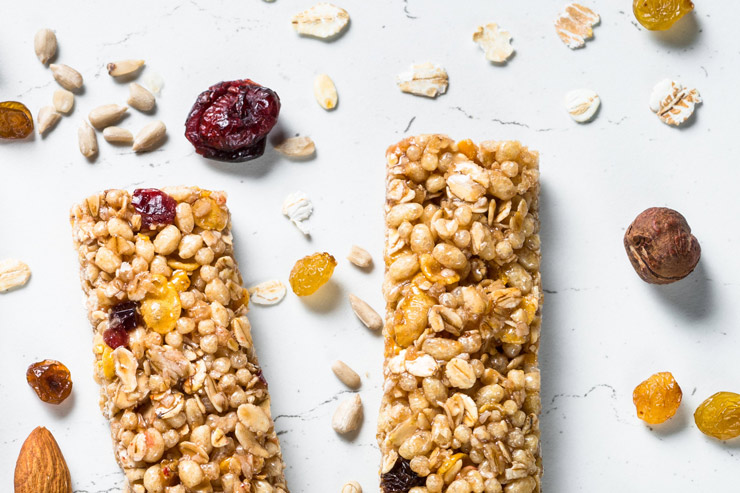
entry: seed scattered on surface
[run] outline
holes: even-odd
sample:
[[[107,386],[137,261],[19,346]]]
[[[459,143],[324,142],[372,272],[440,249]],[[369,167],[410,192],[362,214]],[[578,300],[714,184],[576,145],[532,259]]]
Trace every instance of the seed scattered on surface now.
[[[350,304],[354,312],[364,325],[370,329],[376,331],[382,329],[383,325],[383,320],[381,317],[369,304],[353,294],[349,295]]]
[[[21,261],[16,259],[4,259],[0,261],[0,293],[25,285],[31,277],[31,271],[28,265]]]
[[[344,434],[349,433],[358,429],[361,423],[363,415],[363,411],[362,402],[359,394],[354,394],[353,396],[339,404],[332,418],[332,427],[337,433]]]
[[[282,154],[288,157],[299,158],[303,158],[311,156],[315,153],[315,145],[310,137],[302,136],[304,137],[291,137],[274,146],[275,149]]]
[[[79,149],[83,156],[90,158],[96,155],[98,151],[97,137],[93,128],[84,120],[82,124],[78,129],[78,137]]]
[[[116,123],[121,120],[121,119],[127,111],[128,107],[115,104],[107,104],[95,108],[89,113],[88,118],[93,127],[99,130],[101,130]]]
[[[140,111],[147,112],[152,110],[155,105],[155,97],[149,90],[137,83],[130,83],[129,88],[130,95],[127,102],[131,106]]]
[[[161,121],[155,121],[142,128],[137,134],[134,140],[133,149],[136,152],[144,152],[152,150],[161,144],[166,134],[166,125]]]
[[[315,37],[321,39],[331,39],[337,36],[347,27],[350,17],[346,10],[328,3],[320,3],[307,10],[295,15],[292,19],[292,25],[297,32],[304,35]]]
[[[250,296],[250,301],[256,304],[269,306],[279,303],[285,297],[287,290],[285,285],[278,280],[269,280],[251,287],[248,289]]]
[[[164,81],[162,77],[159,73],[147,70],[147,71],[143,77],[143,82],[147,89],[151,91],[155,96],[159,96],[161,92],[164,85]]]
[[[484,26],[479,26],[473,35],[473,41],[477,43],[485,53],[486,59],[495,63],[504,63],[513,54],[514,50],[511,44],[511,36],[509,32],[500,30],[497,24],[490,23]]]
[[[67,114],[71,111],[74,105],[74,94],[66,89],[60,88],[55,91],[53,97],[53,105],[57,112]]]
[[[338,97],[336,88],[331,78],[326,74],[321,74],[316,76],[314,83],[314,96],[319,105],[326,110],[331,110],[335,108],[337,103]]]
[[[361,378],[354,370],[341,360],[337,360],[332,364],[331,369],[338,379],[348,387],[352,389],[356,389],[360,387],[361,383]]]
[[[359,267],[364,268],[368,268],[373,264],[372,257],[369,252],[362,248],[356,245],[353,245],[347,258],[351,263]]]
[[[342,488],[341,493],[362,493],[362,488],[360,484],[358,482],[354,481],[350,481],[350,482],[345,483]]]
[[[297,191],[287,196],[282,205],[282,213],[291,220],[291,221],[304,235],[309,236],[310,232],[308,221],[313,211],[313,205],[311,201],[305,193],[301,191]]]
[[[53,106],[43,106],[39,111],[37,118],[37,128],[40,135],[42,135],[55,126],[61,117],[61,114],[57,112]]]
[[[593,26],[597,25],[600,21],[600,16],[591,10],[577,3],[573,3],[566,6],[564,10],[559,15],[555,22],[556,31],[561,40],[565,44],[571,49],[576,49],[584,46],[587,39],[593,38]]]
[[[600,105],[600,99],[598,95],[595,91],[588,89],[577,89],[567,93],[565,99],[565,106],[572,119],[579,123],[585,123],[591,121],[595,115]]]
[[[121,60],[123,61],[112,62],[107,64],[107,70],[109,74],[114,77],[126,76],[134,73],[140,69],[144,66],[145,62],[144,60]]]
[[[679,126],[688,120],[693,113],[696,105],[702,102],[701,97],[697,89],[691,89],[684,87],[682,83],[668,79],[664,79],[654,86],[653,90],[650,97],[650,108],[664,123],[674,126]]]
[[[103,136],[106,141],[113,144],[122,144],[131,145],[134,140],[132,132],[127,129],[122,128],[113,126],[109,126],[103,130]]]
[[[42,64],[46,65],[49,61],[55,55],[57,47],[57,39],[53,31],[45,28],[38,31],[34,38],[34,47],[36,55]]]
[[[434,98],[439,94],[443,94],[447,91],[448,85],[448,75],[445,69],[439,65],[428,62],[411,65],[408,70],[398,75],[397,79],[397,83],[401,91],[416,95]]]
[[[71,91],[79,90],[83,84],[83,78],[81,74],[74,69],[64,64],[51,64],[50,66],[54,79],[64,88]]]

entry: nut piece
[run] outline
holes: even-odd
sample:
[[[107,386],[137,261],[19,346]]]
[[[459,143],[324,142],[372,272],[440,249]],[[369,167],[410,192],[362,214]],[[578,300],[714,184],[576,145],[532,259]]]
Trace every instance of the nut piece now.
[[[567,93],[565,99],[565,105],[568,112],[573,120],[579,123],[585,123],[591,121],[595,115],[600,105],[600,99],[598,95],[595,91],[588,89],[576,89]]]
[[[372,257],[369,252],[362,248],[356,245],[353,245],[347,258],[351,263],[361,268],[366,268],[370,267],[373,263]]]
[[[338,379],[348,387],[352,389],[356,389],[360,387],[361,383],[361,378],[354,370],[341,360],[337,360],[332,364],[331,369]]]
[[[295,137],[289,138],[274,146],[275,149],[282,154],[288,157],[299,158],[303,158],[311,156],[315,153],[315,143],[308,137]]]
[[[650,109],[665,123],[669,125],[678,126],[684,123],[694,113],[695,105],[702,102],[699,92],[695,89],[689,89],[685,87],[679,82],[668,79],[664,79],[654,86],[650,98]]]
[[[109,104],[107,105],[103,105],[95,108],[89,113],[88,118],[92,126],[99,130],[101,130],[118,122],[128,110],[128,106],[122,106],[115,104]]]
[[[57,112],[67,114],[71,111],[74,105],[74,94],[68,90],[60,88],[55,91],[53,97],[53,105]]]
[[[145,62],[144,60],[122,60],[122,61],[107,63],[107,70],[110,76],[117,77],[124,76],[132,74],[137,71],[144,66]]]
[[[508,31],[501,31],[496,23],[490,23],[484,26],[479,26],[473,36],[473,41],[477,43],[484,51],[487,60],[496,63],[504,63],[513,54],[514,50],[510,43],[512,38]]]
[[[16,259],[5,259],[0,261],[0,293],[25,285],[28,281],[31,275],[31,271],[28,265]]]
[[[310,232],[307,221],[313,212],[313,206],[311,201],[303,191],[297,191],[287,196],[282,205],[282,213],[291,220],[291,221],[304,235],[309,236]]]
[[[68,66],[63,64],[51,64],[50,66],[54,79],[64,88],[68,90],[73,91],[80,89],[83,84],[83,78],[79,72]]]
[[[350,304],[355,314],[362,322],[365,326],[375,331],[382,329],[383,325],[383,320],[377,312],[367,303],[353,294],[349,295]]]
[[[573,3],[566,6],[563,12],[561,12],[555,22],[556,32],[563,42],[571,49],[576,49],[585,46],[585,40],[593,38],[593,26],[597,25],[600,21],[599,15],[587,8],[576,3]]]
[[[43,106],[39,111],[37,118],[37,128],[40,135],[42,135],[55,126],[60,119],[61,118],[61,114],[57,112],[53,106]]]
[[[110,143],[116,144],[120,144],[131,145],[134,140],[132,132],[127,129],[122,128],[113,126],[109,126],[103,130],[103,136],[106,141]]]
[[[691,229],[684,217],[675,210],[660,207],[647,209],[637,216],[625,233],[624,243],[627,254],[637,274],[645,281],[652,284],[668,284],[684,278],[694,270],[701,256],[701,249],[698,241],[691,233]]]
[[[42,64],[46,65],[53,56],[55,55],[57,47],[57,40],[55,34],[52,30],[44,28],[38,31],[34,38],[34,47],[36,55]]]
[[[156,121],[148,124],[139,131],[136,136],[133,145],[133,150],[136,152],[144,152],[152,150],[162,143],[166,134],[166,125],[161,121]]]
[[[14,478],[14,493],[72,493],[71,479],[68,467],[59,446],[51,433],[45,427],[36,427],[22,445],[16,464]]]
[[[359,394],[354,394],[352,397],[340,403],[335,412],[332,418],[332,427],[337,433],[344,434],[349,433],[358,429],[361,423],[363,416],[363,411],[362,402]]]
[[[256,304],[261,305],[273,305],[278,303],[285,297],[287,290],[285,285],[278,280],[269,280],[249,288],[250,300]]]
[[[338,97],[336,88],[330,77],[326,74],[321,74],[316,76],[314,83],[314,96],[319,105],[326,110],[333,110],[336,106]]]
[[[419,64],[411,65],[409,69],[397,76],[397,83],[402,92],[410,93],[416,95],[434,98],[439,94],[446,93],[448,86],[448,75],[445,69],[439,65],[428,62]]]
[[[327,3],[320,3],[307,10],[295,15],[292,19],[292,24],[295,30],[301,34],[321,39],[331,39],[339,35],[347,27],[350,18],[347,11],[334,5]]]
[[[78,129],[78,142],[80,151],[84,157],[90,158],[96,155],[98,151],[97,137],[92,127],[84,120],[82,124]]]
[[[150,91],[139,84],[135,83],[131,83],[129,86],[130,95],[127,103],[131,106],[140,111],[145,112],[151,111],[154,107],[156,102],[154,96]]]
[[[354,481],[350,481],[350,482],[345,483],[342,488],[341,493],[362,493],[362,488],[360,484],[358,482]]]

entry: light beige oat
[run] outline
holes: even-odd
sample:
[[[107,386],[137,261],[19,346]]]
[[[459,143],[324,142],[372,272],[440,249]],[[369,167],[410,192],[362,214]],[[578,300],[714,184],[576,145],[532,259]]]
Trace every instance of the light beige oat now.
[[[282,207],[282,214],[288,218],[305,236],[310,236],[310,231],[308,221],[313,211],[313,204],[307,195],[301,191],[297,191],[288,195],[284,201]]]
[[[345,483],[342,488],[341,493],[362,493],[362,488],[360,484],[356,481],[352,481]]]
[[[697,89],[690,89],[684,86],[679,82],[668,79],[664,79],[654,86],[653,90],[650,97],[650,108],[664,123],[674,126],[679,126],[687,121],[693,113],[696,105],[702,102],[701,97]]]
[[[28,265],[19,260],[13,259],[4,259],[0,261],[0,293],[3,293],[15,288],[21,287],[27,283],[31,275],[31,271]]]
[[[285,140],[274,146],[275,149],[282,154],[288,157],[297,158],[305,158],[311,156],[315,153],[315,145],[311,138],[306,136],[299,137],[292,137]]]
[[[427,62],[424,63],[411,65],[408,70],[398,75],[397,79],[397,83],[400,89],[404,92],[426,97],[435,98],[437,95],[446,93],[448,86],[448,75],[445,69],[439,65]]]
[[[254,303],[260,305],[273,305],[279,303],[285,296],[287,291],[285,285],[278,280],[269,280],[271,281],[266,281],[249,288],[250,300]]]
[[[295,15],[292,20],[293,27],[298,33],[322,39],[333,39],[343,32],[349,23],[350,17],[346,10],[329,3],[320,3],[315,5],[307,10]]]
[[[473,35],[473,41],[477,43],[485,53],[487,60],[496,63],[504,63],[510,58],[514,51],[511,45],[511,36],[509,32],[500,30],[498,25],[494,23],[490,23],[483,26],[479,26]]]
[[[555,22],[556,31],[561,40],[565,44],[571,49],[576,49],[584,46],[587,39],[593,38],[593,26],[599,24],[600,20],[600,16],[588,8],[576,3],[573,3],[566,6],[563,11],[559,15]]]
[[[565,106],[569,114],[573,120],[579,123],[585,123],[591,121],[595,115],[600,105],[600,99],[598,95],[595,91],[588,89],[578,89],[567,92],[565,99]]]

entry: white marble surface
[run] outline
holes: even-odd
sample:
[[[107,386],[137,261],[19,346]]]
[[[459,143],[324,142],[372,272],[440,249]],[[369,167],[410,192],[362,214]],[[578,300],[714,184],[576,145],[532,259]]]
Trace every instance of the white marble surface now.
[[[665,35],[637,28],[628,1],[597,3],[602,22],[585,49],[573,53],[558,40],[551,23],[563,4],[555,1],[341,1],[352,17],[350,29],[333,44],[299,37],[291,29],[290,16],[311,3],[283,0],[270,4],[255,0],[97,3],[72,1],[5,2],[0,37],[0,100],[23,100],[34,112],[50,102],[57,83],[33,55],[32,36],[41,27],[56,29],[60,47],[57,61],[77,68],[85,76],[85,89],[74,110],[47,137],[0,145],[0,257],[19,257],[33,268],[33,278],[26,288],[0,296],[0,395],[3,401],[0,425],[0,490],[9,491],[18,448],[35,425],[52,429],[69,462],[76,492],[118,492],[123,479],[112,456],[107,426],[98,409],[90,349],[90,332],[82,304],[66,212],[71,204],[96,189],[185,183],[229,192],[238,257],[247,283],[278,277],[285,282],[295,259],[317,250],[331,251],[341,261],[332,284],[315,297],[301,301],[292,295],[275,308],[254,307],[250,315],[260,358],[265,369],[293,492],[337,492],[345,480],[358,479],[369,492],[377,489],[375,428],[380,392],[382,340],[359,325],[345,299],[353,291],[381,309],[382,267],[363,274],[343,260],[352,243],[363,245],[381,262],[384,153],[386,146],[411,133],[444,132],[458,138],[516,138],[541,151],[543,270],[546,299],[542,348],[544,485],[547,492],[604,491],[716,491],[736,484],[739,442],[721,443],[704,437],[693,425],[692,410],[716,390],[740,390],[737,366],[740,270],[735,251],[739,243],[736,157],[740,149],[735,118],[738,57],[736,29],[740,3],[697,1],[697,11]],[[253,164],[231,165],[209,162],[196,155],[182,135],[185,116],[197,94],[214,82],[247,76],[278,91],[282,100],[281,129],[314,137],[319,153],[311,162],[290,162],[270,151]],[[100,158],[90,164],[77,152],[76,127],[93,106],[127,100],[127,87],[110,79],[103,66],[111,60],[140,57],[166,80],[156,113],[169,127],[169,139],[159,151],[139,156],[100,140]],[[666,205],[684,213],[701,242],[703,254],[698,270],[687,280],[665,288],[646,285],[633,273],[621,245],[625,227],[643,208]],[[633,387],[654,371],[671,370],[686,393],[678,417],[652,430],[637,420],[631,400]],[[690,124],[680,130],[663,125],[647,108],[651,86],[666,76],[697,87],[706,101]],[[328,368],[335,358],[342,358],[365,376],[361,392],[367,414],[361,432],[351,441],[336,436],[328,424],[334,407],[347,393]],[[25,366],[42,358],[56,358],[68,364],[75,380],[73,397],[59,408],[40,403],[24,381]],[[444,65],[450,73],[450,92],[434,101],[399,93],[393,78],[411,63],[430,60]],[[505,67],[491,66],[470,38],[477,24],[494,21],[512,33],[516,54]],[[299,188],[315,199],[312,240],[308,241],[279,213],[283,197]],[[580,87],[593,88],[604,102],[595,122],[583,126],[571,121],[561,105],[566,91]],[[340,96],[337,110],[327,114],[312,97],[312,76],[323,71],[334,77]],[[137,130],[152,117],[133,112],[121,125]]]

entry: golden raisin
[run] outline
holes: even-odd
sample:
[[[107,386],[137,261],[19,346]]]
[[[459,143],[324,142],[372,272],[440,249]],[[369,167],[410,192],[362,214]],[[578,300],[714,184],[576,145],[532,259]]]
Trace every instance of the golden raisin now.
[[[470,161],[474,160],[477,155],[477,149],[475,145],[470,138],[460,141],[457,144],[459,152],[463,153]]]
[[[667,30],[677,21],[694,8],[694,6],[691,0],[633,0],[633,11],[636,18],[640,24],[649,30]]]
[[[213,199],[206,195],[195,202],[192,207],[195,224],[199,227],[208,230],[214,230],[219,231],[224,229],[228,222],[228,212],[223,208]]]
[[[660,372],[651,376],[636,387],[633,393],[633,399],[637,412],[638,417],[649,424],[657,424],[662,423],[674,416],[678,409],[682,399],[682,391],[678,384],[670,372]]]
[[[170,278],[170,282],[175,288],[179,292],[185,291],[189,288],[190,284],[190,280],[188,274],[185,270],[178,269],[173,272]]]
[[[10,101],[0,102],[0,138],[7,139],[23,139],[30,135],[33,131],[34,127],[32,115],[26,106],[20,102]]]
[[[695,423],[700,430],[705,434],[716,438],[720,440],[728,440],[740,436],[740,394],[729,392],[718,392],[713,395],[703,402],[696,410],[694,414]]]
[[[337,263],[334,257],[328,253],[324,252],[310,255],[298,260],[291,271],[289,279],[293,292],[299,296],[305,296],[313,294],[315,292],[330,279]]]
[[[181,314],[181,306],[178,291],[175,285],[167,280],[164,276],[156,274],[152,276],[152,281],[154,285],[154,290],[148,294],[141,303],[140,310],[146,326],[160,334],[165,334],[174,329],[175,325]]]
[[[53,404],[58,404],[62,402],[70,395],[72,388],[72,382],[70,373],[67,367],[58,361],[48,359],[43,361],[35,363],[29,366],[27,372],[27,382],[31,386],[42,401]]]
[[[112,379],[115,374],[115,363],[112,356],[113,351],[110,347],[106,347],[103,352],[101,360],[101,365],[104,376],[108,379]]]
[[[410,346],[424,331],[427,326],[429,309],[435,304],[434,299],[416,285],[412,284],[404,297],[399,303],[394,316],[393,332],[392,336],[397,345],[403,348]]]
[[[430,254],[426,253],[421,255],[419,260],[421,270],[425,277],[431,282],[438,282],[444,285],[454,284],[460,280],[459,274],[455,271],[451,269],[446,269]]]

